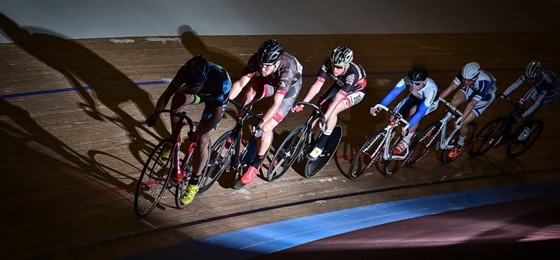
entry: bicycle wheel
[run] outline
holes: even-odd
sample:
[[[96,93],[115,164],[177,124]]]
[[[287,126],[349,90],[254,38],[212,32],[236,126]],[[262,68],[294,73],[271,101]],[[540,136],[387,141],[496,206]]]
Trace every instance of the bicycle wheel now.
[[[164,159],[162,157],[162,153],[169,151],[173,152],[174,150],[173,143],[168,140],[164,140],[157,145],[152,152],[144,165],[137,184],[134,201],[134,209],[137,216],[143,217],[149,214],[156,206],[167,188],[174,168],[170,158]]]
[[[202,193],[209,189],[221,176],[229,168],[231,161],[232,155],[234,151],[234,145],[231,144],[233,140],[231,137],[232,131],[230,130],[221,135],[212,146],[212,148],[210,151],[209,160],[202,178],[199,182],[199,192],[197,193]]]
[[[472,144],[469,149],[469,157],[476,157],[484,154],[488,151],[493,147],[495,147],[502,141],[504,133],[506,132],[506,118],[500,117],[492,120],[482,127],[480,131],[476,135]]]
[[[375,164],[379,158],[381,153],[382,149],[383,142],[386,135],[386,130],[379,130],[372,135],[362,146],[359,150],[354,156],[350,165],[348,173],[349,178],[354,179],[360,176]]]
[[[402,139],[402,136],[395,139],[392,146],[390,147],[391,159],[387,160],[382,160],[384,159],[379,160],[377,164],[378,170],[381,174],[387,177],[391,176],[399,170],[405,163],[411,155],[412,153],[410,152],[401,159],[402,156],[392,154],[394,149],[395,149]],[[418,134],[416,131],[411,138],[410,143],[410,148],[416,146],[418,139]],[[396,158],[394,157],[399,156]]]
[[[466,138],[462,147],[460,148],[455,147],[451,149],[442,149],[440,158],[443,163],[448,163],[457,159],[465,150],[470,148],[474,141],[475,136],[476,138],[477,123],[473,121],[473,122],[468,123],[467,128],[468,130]],[[457,144],[457,140],[459,139],[459,131],[454,133],[450,143]]]
[[[311,161],[312,160],[307,160],[304,175],[307,178],[313,177],[315,175],[324,168],[329,161],[333,156],[335,154],[341,139],[342,133],[342,128],[340,125],[336,125],[331,134],[325,145],[325,148],[322,154],[315,160]]]
[[[530,148],[531,148],[540,136],[542,132],[544,123],[541,119],[536,119],[529,122],[525,122],[519,129],[518,133],[513,137],[516,138],[524,127],[529,126],[532,130],[525,140],[519,141],[515,139],[507,144],[506,155],[510,158],[515,158],[526,152]]]
[[[283,176],[286,172],[301,155],[302,149],[305,143],[306,133],[306,125],[300,125],[290,132],[290,133],[277,149],[270,163],[267,173],[266,179],[270,182],[278,179]]]
[[[409,157],[406,161],[406,165],[412,165],[418,162],[428,154],[431,150],[433,145],[437,145],[439,136],[440,136],[442,123],[438,121],[433,123],[426,128],[419,136],[418,141],[414,146],[411,146],[412,151]]]

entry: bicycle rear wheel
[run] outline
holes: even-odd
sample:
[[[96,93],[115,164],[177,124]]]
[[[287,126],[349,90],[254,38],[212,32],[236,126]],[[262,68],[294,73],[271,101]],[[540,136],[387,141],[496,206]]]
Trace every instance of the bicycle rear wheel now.
[[[310,161],[312,160],[307,160],[304,175],[307,178],[313,177],[315,175],[324,168],[329,161],[333,156],[335,154],[341,139],[342,133],[342,128],[340,125],[336,125],[331,134],[325,145],[324,151],[316,160]]]
[[[232,136],[232,131],[230,130],[221,135],[212,146],[212,148],[209,153],[209,160],[202,178],[199,182],[199,192],[197,193],[202,193],[209,189],[221,176],[229,168],[231,161],[232,156],[234,149],[234,145],[232,145],[233,140]]]
[[[448,163],[457,159],[463,152],[471,147],[476,137],[477,123],[473,121],[473,122],[468,123],[467,127],[468,129],[467,135],[464,142],[463,146],[460,148],[457,147],[457,142],[459,138],[459,131],[455,132],[450,142],[451,144],[455,144],[455,147],[451,149],[442,149],[440,158],[443,163]]]
[[[438,121],[431,124],[421,133],[417,143],[413,146],[411,146],[412,151],[409,157],[406,161],[406,165],[412,165],[418,162],[428,154],[432,148],[432,146],[438,143],[438,139],[441,133],[440,128],[441,130],[442,123]]]
[[[379,159],[382,149],[383,142],[386,135],[386,130],[379,130],[372,135],[362,146],[359,150],[354,156],[350,165],[348,173],[349,178],[354,179],[360,176],[376,164]]]
[[[170,157],[166,159],[162,158],[162,153],[169,151],[172,153],[174,150],[174,144],[168,140],[163,140],[155,147],[144,165],[137,184],[134,201],[134,209],[137,216],[143,217],[149,214],[157,205],[168,186],[174,166]]]
[[[518,133],[513,137],[516,138],[524,127],[529,126],[532,130],[525,140],[519,142],[517,139],[513,140],[508,143],[506,151],[506,155],[510,158],[515,158],[519,156],[529,150],[538,139],[542,132],[544,124],[543,121],[539,119],[536,119],[529,122],[525,122],[519,129]]]
[[[502,140],[506,131],[506,117],[500,117],[492,120],[482,127],[480,131],[476,135],[474,139],[472,144],[469,149],[469,157],[475,157],[483,155],[493,147],[497,146]]]
[[[286,172],[301,155],[302,149],[305,143],[306,133],[306,125],[300,125],[290,132],[290,133],[277,149],[272,159],[268,168],[267,173],[266,179],[270,182],[278,179],[283,176]]]

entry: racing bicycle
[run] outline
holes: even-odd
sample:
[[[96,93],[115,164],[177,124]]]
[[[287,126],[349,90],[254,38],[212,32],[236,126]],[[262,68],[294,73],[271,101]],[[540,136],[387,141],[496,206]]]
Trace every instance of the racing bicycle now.
[[[393,152],[403,138],[401,134],[395,134],[395,128],[402,126],[407,130],[410,124],[406,121],[401,114],[380,104],[374,106],[374,110],[383,110],[391,113],[391,118],[388,125],[383,129],[376,132],[365,142],[354,156],[349,167],[348,176],[352,179],[359,177],[374,165],[380,173],[385,176],[391,176],[399,170],[410,155],[410,147],[413,147],[417,136],[416,131],[411,139],[411,144],[407,148],[404,154],[396,154]]]
[[[515,128],[516,123],[519,117],[524,111],[522,104],[513,100],[509,97],[502,94],[501,97],[509,101],[513,107],[503,116],[494,119],[485,124],[476,136],[473,144],[470,148],[469,153],[470,157],[476,157],[484,154],[492,148],[505,144],[507,157],[511,158],[515,158],[528,151],[538,139],[543,129],[544,124],[542,120],[538,119],[526,119]],[[526,127],[531,130],[526,133],[523,132]]]
[[[297,102],[293,107],[300,105],[311,107],[313,111],[305,123],[300,125],[293,129],[276,150],[271,160],[266,177],[269,182],[276,180],[283,176],[286,172],[296,161],[300,161],[305,158],[306,162],[304,176],[309,178],[317,174],[327,163],[334,155],[341,140],[342,132],[342,126],[336,125],[326,143],[322,153],[316,160],[310,160],[306,158],[308,153],[313,149],[321,133],[320,127],[314,127],[318,122],[322,126],[326,126],[326,121],[325,116],[320,107],[314,103],[304,102]]]
[[[446,105],[448,111],[442,119],[429,125],[419,136],[418,141],[414,147],[411,155],[407,161],[407,165],[412,165],[418,162],[433,150],[437,152],[439,160],[443,163],[447,163],[456,159],[471,145],[477,130],[477,123],[473,121],[467,124],[468,133],[463,146],[459,147],[457,143],[461,127],[462,113],[451,103],[440,97],[438,100]],[[450,127],[449,123],[456,118],[454,125]]]

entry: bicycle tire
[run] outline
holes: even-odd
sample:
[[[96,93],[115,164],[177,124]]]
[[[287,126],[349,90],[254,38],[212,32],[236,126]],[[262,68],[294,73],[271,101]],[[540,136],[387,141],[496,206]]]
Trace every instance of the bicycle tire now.
[[[342,128],[340,125],[336,125],[331,134],[325,145],[325,148],[322,154],[316,160],[310,161],[312,160],[307,160],[305,169],[304,173],[304,177],[309,178],[314,176],[323,169],[330,160],[336,153],[338,147],[340,143],[342,135]]]
[[[271,182],[278,179],[284,175],[297,159],[301,156],[301,152],[305,144],[306,134],[306,125],[300,125],[293,130],[292,130],[286,138],[276,150],[276,151],[270,162],[266,177],[267,181]]]
[[[482,155],[489,151],[490,149],[499,145],[501,141],[505,138],[504,136],[506,132],[506,117],[500,117],[494,119],[490,121],[482,127],[475,137],[473,142],[469,149],[469,157],[477,157]]]
[[[415,145],[411,147],[412,151],[406,163],[408,165],[412,165],[418,162],[426,156],[431,150],[434,144],[438,144],[438,139],[441,133],[442,122],[437,121],[429,125],[419,136],[418,141]]]
[[[529,134],[525,140],[521,141],[514,140],[509,142],[506,149],[506,153],[507,157],[511,158],[515,158],[521,155],[527,151],[531,148],[541,135],[544,125],[543,121],[539,119],[535,119],[525,123],[518,129],[521,130],[526,126],[529,126],[533,128],[532,132]],[[518,138],[517,137],[521,131],[517,131],[517,135],[514,135],[514,138]]]
[[[367,139],[358,151],[354,156],[350,165],[349,170],[347,174],[350,179],[356,179],[364,173],[375,164],[379,158],[384,139],[386,134],[386,130],[380,130],[375,132],[371,137]]]
[[[451,151],[447,149],[442,149],[440,159],[442,163],[449,163],[455,160],[460,157],[460,155],[464,153],[464,151],[469,150],[473,143],[475,136],[476,138],[477,123],[473,121],[469,123],[468,123],[467,127],[468,129],[467,136],[463,145],[463,149],[458,152],[455,156],[451,156],[450,153]],[[459,131],[455,132],[450,143],[458,144],[457,143],[457,141],[459,137]]]
[[[202,193],[208,190],[221,176],[230,166],[232,157],[231,155],[233,154],[235,145],[233,143],[233,139],[230,141],[232,142],[226,150],[225,150],[227,139],[232,135],[232,131],[230,130],[220,136],[212,146],[210,153],[209,160],[207,164],[207,167],[203,175],[203,177],[200,181],[198,193]]]
[[[405,163],[411,155],[413,153],[409,152],[402,160],[390,159],[392,160],[379,160],[378,165],[378,170],[383,176],[389,177],[395,174]],[[418,133],[414,132],[410,142],[410,149],[416,145],[418,137]],[[390,154],[394,150],[402,139],[402,135],[401,137],[397,138],[391,147]]]
[[[134,209],[137,216],[143,217],[149,214],[156,206],[159,202],[168,186],[173,169],[173,165],[172,160],[168,159],[165,160],[161,158],[162,152],[169,150],[174,151],[174,144],[168,140],[163,140],[154,148],[144,165],[136,187],[134,201]]]

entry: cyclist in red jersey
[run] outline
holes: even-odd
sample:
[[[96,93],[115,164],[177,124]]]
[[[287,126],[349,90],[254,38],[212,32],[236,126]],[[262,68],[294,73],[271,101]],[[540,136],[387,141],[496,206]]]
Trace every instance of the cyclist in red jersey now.
[[[271,39],[264,42],[256,53],[251,56],[239,79],[233,83],[229,98],[234,99],[239,95],[243,88],[251,81],[250,87],[243,97],[242,104],[250,107],[258,101],[266,97],[272,97],[272,103],[264,115],[260,128],[254,131],[255,136],[259,137],[257,145],[257,156],[254,162],[248,168],[236,185],[236,189],[252,182],[258,173],[258,171],[272,142],[273,132],[274,128],[283,120],[293,105],[299,93],[302,83],[302,72],[303,68],[295,57],[284,51],[283,46],[275,39]]]
[[[326,127],[322,125],[322,133],[318,140],[316,145],[312,151],[308,154],[308,159],[313,160],[317,159],[322,153],[328,138],[337,124],[337,118],[339,113],[346,110],[360,102],[365,95],[365,88],[367,84],[366,76],[366,72],[360,65],[353,62],[354,54],[352,50],[345,46],[339,46],[333,50],[330,57],[325,59],[317,75],[316,80],[303,100],[305,102],[309,102],[318,93],[328,77],[332,78],[333,80],[328,90],[319,98],[318,103],[321,107],[326,119]],[[292,111],[299,112],[303,110],[303,105],[298,105]]]

